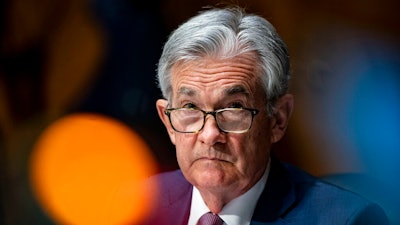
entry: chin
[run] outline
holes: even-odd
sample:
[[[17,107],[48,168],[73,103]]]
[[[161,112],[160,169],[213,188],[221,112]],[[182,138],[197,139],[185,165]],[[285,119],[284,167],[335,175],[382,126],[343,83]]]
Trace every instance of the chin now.
[[[231,176],[225,171],[220,169],[214,168],[208,168],[208,169],[201,171],[194,176],[195,182],[200,186],[213,188],[211,187],[219,187],[224,186],[225,183],[230,183],[230,180],[232,180]]]

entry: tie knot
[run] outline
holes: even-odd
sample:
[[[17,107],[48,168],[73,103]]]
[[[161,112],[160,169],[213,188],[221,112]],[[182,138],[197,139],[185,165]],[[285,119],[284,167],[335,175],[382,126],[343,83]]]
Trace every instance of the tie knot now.
[[[224,222],[217,214],[214,214],[210,212],[208,212],[201,216],[197,224],[198,225],[223,225],[223,221]]]

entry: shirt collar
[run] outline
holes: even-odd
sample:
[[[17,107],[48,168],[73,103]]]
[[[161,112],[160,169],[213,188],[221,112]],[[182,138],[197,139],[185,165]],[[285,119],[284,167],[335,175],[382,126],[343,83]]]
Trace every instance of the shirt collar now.
[[[243,194],[234,199],[226,205],[224,207],[218,215],[224,220],[224,224],[235,225],[250,224],[251,219],[259,197],[261,194],[266,184],[270,168],[270,159],[266,169],[261,178],[253,187]],[[204,214],[210,211],[203,200],[198,189],[193,186],[192,199],[189,220],[187,225],[196,225],[200,217]]]

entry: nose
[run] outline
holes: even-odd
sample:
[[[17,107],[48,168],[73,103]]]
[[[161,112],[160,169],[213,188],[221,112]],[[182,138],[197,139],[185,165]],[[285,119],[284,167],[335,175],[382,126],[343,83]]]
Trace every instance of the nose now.
[[[203,129],[199,132],[198,137],[199,141],[207,145],[212,146],[217,143],[225,143],[226,141],[226,134],[222,131],[219,128],[216,121],[214,116],[210,115],[209,114],[206,118],[205,123]]]

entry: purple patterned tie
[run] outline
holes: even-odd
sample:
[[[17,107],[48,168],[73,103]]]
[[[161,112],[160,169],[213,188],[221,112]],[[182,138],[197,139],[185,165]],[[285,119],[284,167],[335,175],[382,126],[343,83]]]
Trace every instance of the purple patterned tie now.
[[[214,214],[210,212],[207,213],[200,217],[199,221],[198,221],[197,225],[223,225],[223,221],[224,222],[217,214]]]

